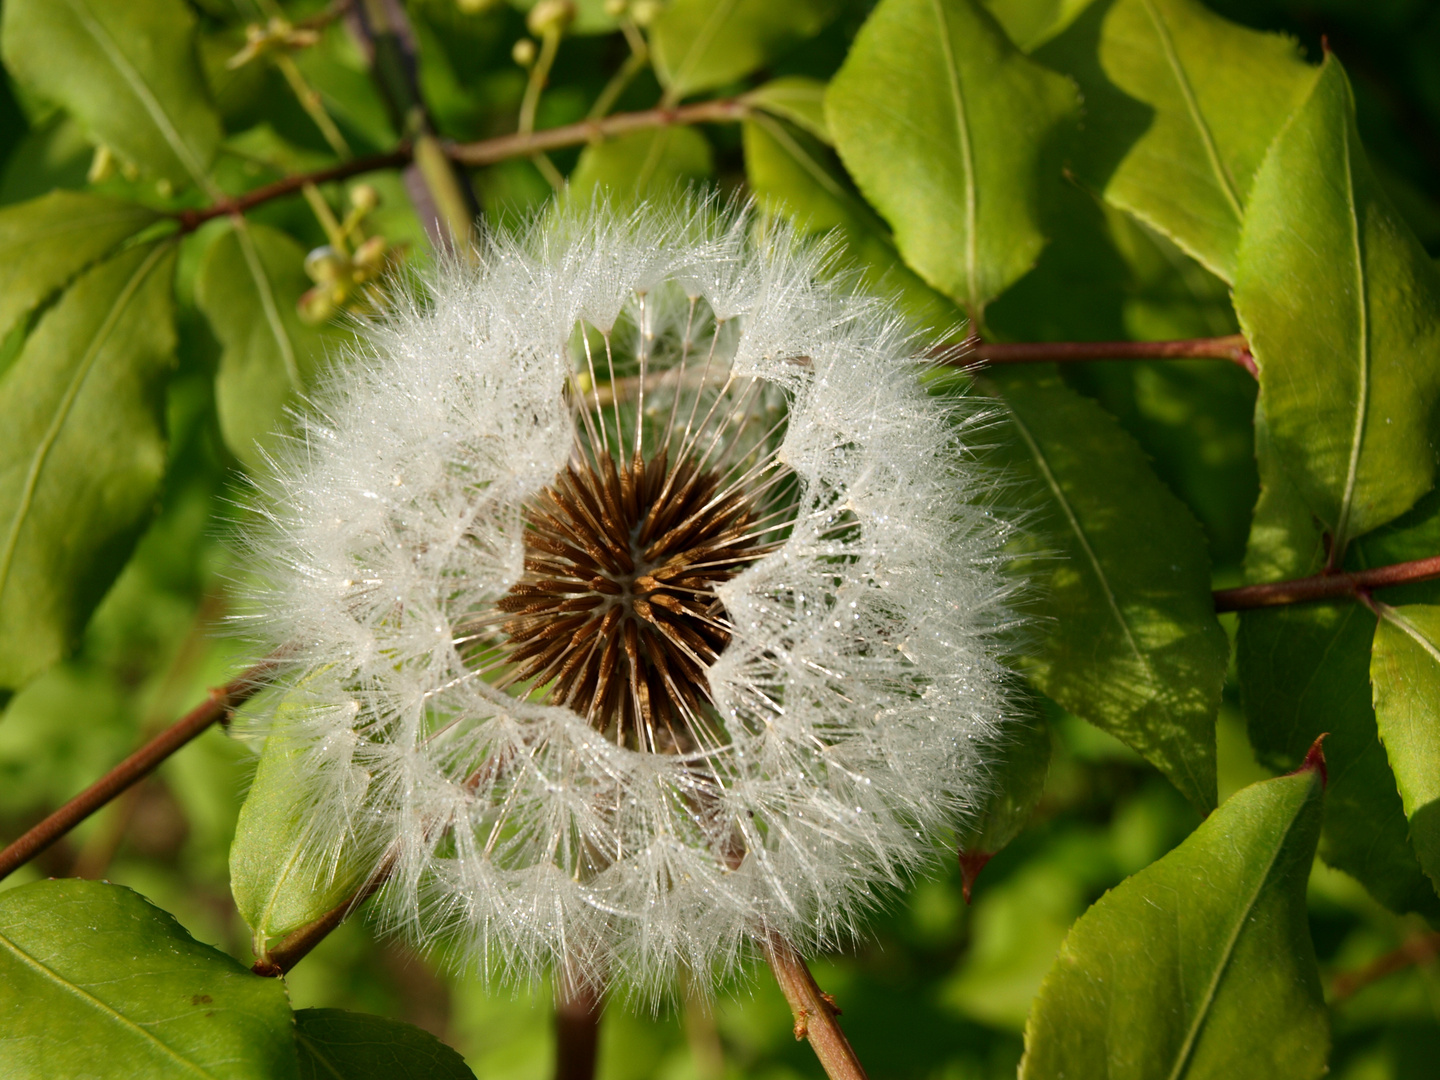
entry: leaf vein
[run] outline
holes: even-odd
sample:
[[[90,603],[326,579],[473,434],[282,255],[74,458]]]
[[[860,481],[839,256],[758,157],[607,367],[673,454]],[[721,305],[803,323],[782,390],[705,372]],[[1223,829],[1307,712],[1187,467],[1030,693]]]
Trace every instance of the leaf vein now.
[[[103,347],[135,293],[158,261],[169,250],[170,244],[158,244],[134,272],[101,324],[76,369],[49,426],[38,444],[32,457],[0,559],[0,597],[8,586],[10,574],[21,531],[28,516],[40,478],[54,444],[58,438],[79,393]]]
[[[89,993],[22,949],[12,939],[0,933],[0,944],[12,952],[19,962],[33,969],[42,977],[48,979],[93,1007],[129,1028],[200,1077],[214,1078],[215,1074],[195,1064],[144,1027],[124,1015],[105,1002]]]

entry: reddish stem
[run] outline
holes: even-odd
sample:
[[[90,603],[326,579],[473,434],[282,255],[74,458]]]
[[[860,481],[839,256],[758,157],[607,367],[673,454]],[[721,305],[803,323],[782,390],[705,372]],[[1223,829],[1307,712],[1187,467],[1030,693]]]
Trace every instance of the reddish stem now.
[[[1254,377],[1259,373],[1245,337],[1237,334],[1218,337],[1161,341],[1060,342],[992,343],[972,339],[957,345],[944,346],[931,352],[934,359],[953,366],[968,366],[974,364],[1002,364],[1115,360],[1192,359],[1219,359],[1238,364]]]
[[[662,108],[617,114],[526,134],[517,133],[466,144],[444,143],[443,150],[450,160],[460,165],[479,166],[559,148],[595,141],[636,130],[683,124],[739,120],[747,114],[750,107],[740,99],[721,99],[666,109]],[[347,162],[309,173],[295,175],[205,207],[179,211],[175,216],[183,231],[190,232],[212,218],[245,212],[271,200],[299,192],[305,185],[331,182],[378,170],[408,165],[413,159],[413,148],[407,140],[389,152]]]
[[[867,1080],[867,1075],[835,1018],[840,1011],[831,998],[820,990],[803,959],[788,942],[776,935],[771,935],[765,942],[766,957],[778,983],[792,1010],[795,1039],[807,1038],[830,1080]]]
[[[259,663],[223,687],[211,689],[207,700],[132,754],[93,784],[13,842],[0,852],[0,880],[43,851],[86,818],[145,777],[170,756],[218,721],[226,721],[235,708],[258,692],[279,661],[273,657]]]
[[[742,120],[750,111],[750,106],[742,99],[732,98],[707,101],[670,108],[660,108],[622,113],[528,133],[517,133],[467,144],[450,144],[446,149],[451,159],[461,164],[473,166],[487,165],[512,158],[529,156],[541,152],[591,142],[637,130],[685,124]]]
[[[1440,933],[1431,932],[1410,938],[1397,949],[1380,957],[1366,966],[1355,971],[1339,973],[1332,981],[1331,999],[1333,1003],[1347,999],[1366,986],[1382,978],[1411,966],[1429,963],[1440,955]]]
[[[1301,603],[1344,597],[1361,599],[1372,589],[1424,581],[1440,577],[1440,555],[1361,571],[1341,573],[1325,573],[1302,579],[1254,585],[1214,591],[1214,603],[1216,612],[1233,611]]]

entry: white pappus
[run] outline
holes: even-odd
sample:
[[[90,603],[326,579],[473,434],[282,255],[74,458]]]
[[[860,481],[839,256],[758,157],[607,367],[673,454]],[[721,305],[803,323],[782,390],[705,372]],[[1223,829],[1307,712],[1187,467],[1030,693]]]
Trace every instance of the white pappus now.
[[[316,864],[344,849],[389,874],[380,898],[386,924],[493,976],[659,993],[681,968],[702,987],[772,934],[807,952],[848,939],[875,897],[936,856],[940,839],[982,801],[990,750],[1010,708],[998,634],[1012,620],[1000,549],[1012,528],[989,509],[994,483],[966,447],[986,415],[976,402],[939,402],[920,385],[922,347],[890,306],[832,274],[833,250],[703,199],[667,209],[555,211],[527,230],[491,241],[475,266],[451,264],[361,336],[259,485],[251,624],[270,647],[285,647],[286,732],[301,748]]]

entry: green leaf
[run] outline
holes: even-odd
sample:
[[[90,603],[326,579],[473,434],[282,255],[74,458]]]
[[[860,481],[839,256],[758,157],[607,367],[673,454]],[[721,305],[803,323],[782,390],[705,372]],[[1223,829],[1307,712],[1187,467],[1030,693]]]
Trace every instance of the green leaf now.
[[[1356,877],[1378,901],[1398,912],[1414,911],[1440,917],[1440,901],[1418,862],[1409,838],[1404,808],[1378,735],[1368,676],[1376,618],[1360,604],[1348,601],[1251,610],[1240,613],[1236,649],[1241,698],[1251,743],[1261,761],[1281,770],[1299,763],[1313,739],[1328,732],[1325,748],[1331,775],[1320,854],[1327,863]],[[1262,486],[1246,557],[1246,577],[1250,583],[1291,579],[1315,574],[1324,562],[1324,540],[1296,489],[1272,463],[1262,468]],[[1257,411],[1257,443],[1263,452],[1268,433],[1263,414]]]
[[[674,126],[629,133],[601,143],[589,145],[582,151],[567,188],[567,197],[588,202],[597,191],[604,192],[616,203],[626,203],[640,198],[672,195],[687,185],[710,176],[714,169],[712,151],[705,137],[691,127]]]
[[[190,182],[205,186],[206,172],[221,139],[221,124],[209,100],[195,55],[193,14],[181,0],[127,0],[123,4],[98,0],[8,0],[3,9],[3,55],[9,70],[45,97],[55,100],[78,118],[96,141],[109,146],[125,159],[177,187]]]
[[[1440,606],[1417,604],[1394,607],[1377,602],[1379,617],[1372,650],[1370,672],[1378,731],[1395,777],[1410,829],[1410,839],[1421,865],[1440,890]]]
[[[1269,447],[1342,553],[1350,540],[1402,514],[1433,485],[1435,465],[1431,426],[1440,388],[1440,274],[1381,192],[1360,149],[1350,89],[1341,65],[1329,57],[1312,95],[1275,142],[1257,174],[1241,242],[1234,294],[1236,309],[1259,366],[1262,403],[1269,428]]]
[[[18,687],[68,653],[86,619],[119,570],[152,511],[165,465],[163,378],[174,361],[175,338],[170,283],[175,244],[139,245],[85,272],[41,318],[14,364],[0,378],[0,635],[0,686]]]
[[[0,338],[9,333],[20,318],[64,285],[79,271],[114,250],[121,243],[161,217],[157,212],[139,205],[85,193],[56,191],[31,201],[0,210]]]
[[[296,1042],[300,1061],[299,1080],[474,1080],[474,1075],[461,1056],[434,1036],[414,1026],[382,1017],[336,1009],[306,1009],[295,1012]]]
[[[666,100],[673,102],[695,93],[729,84],[760,68],[794,44],[819,32],[838,13],[839,0],[787,0],[783,4],[768,0],[671,0],[648,27],[656,74],[666,90]]]
[[[1175,850],[1110,891],[1076,922],[1043,986],[1027,1025],[1021,1080],[1069,1077],[1173,1080],[1229,1077],[1312,1078],[1327,1072],[1328,1022],[1307,922],[1305,892],[1322,818],[1323,764],[1287,776],[1255,784],[1236,793]]]
[[[283,730],[294,704],[282,702],[277,713],[275,728],[267,738],[254,781],[240,811],[230,855],[231,890],[238,910],[252,931],[255,955],[263,958],[271,941],[307,924],[339,905],[359,887],[367,871],[348,852],[332,850],[327,841],[312,834],[313,818],[301,749]]]
[[[1090,111],[1086,129],[1095,131],[1082,171],[1113,205],[1130,212],[1169,237],[1222,279],[1233,282],[1242,220],[1253,178],[1272,139],[1314,86],[1318,70],[1303,61],[1294,40],[1243,28],[1215,15],[1196,0],[1118,0],[1105,15],[1098,45],[1101,71],[1080,79]],[[1149,108],[1148,120],[1130,116],[1136,100]],[[1090,86],[1102,78],[1114,86]]]
[[[304,271],[304,250],[283,231],[247,222],[224,233],[208,247],[196,278],[196,303],[207,317],[223,349],[216,377],[216,405],[223,437],[230,448],[251,471],[265,467],[263,453],[287,427],[285,409],[310,385],[330,343],[338,342],[338,336],[304,324],[297,314],[296,303],[310,283]]]
[[[793,124],[828,146],[834,145],[824,113],[825,83],[804,76],[786,76],[772,80],[745,95],[745,100],[748,104]]]
[[[895,292],[915,322],[943,333],[963,321],[963,314],[946,298],[935,292],[902,262],[885,225],[852,189],[829,149],[809,135],[765,114],[755,114],[741,126],[748,182],[757,200],[769,213],[786,215],[799,230],[806,233],[839,231],[849,257],[860,267],[867,286],[881,292]]]
[[[1056,376],[999,372],[978,381],[981,391],[999,397],[1015,423],[1009,464],[1043,499],[1036,520],[1037,543],[1045,554],[1030,567],[1045,598],[1038,607],[1041,643],[1024,666],[1038,687],[1066,709],[1121,739],[1157,767],[1202,813],[1216,805],[1215,724],[1229,645],[1214,614],[1204,536],[1190,512],[1155,476],[1138,445],[1100,407],[1065,387]]]
[[[982,0],[985,6],[1000,23],[1016,46],[1024,52],[1029,53],[1060,34],[1080,16],[1095,0]]]
[[[893,227],[897,246],[908,264],[933,287],[963,304],[977,320],[990,300],[1029,270],[1046,241],[1038,224],[1042,194],[1042,149],[1078,106],[1074,84],[1027,59],[1008,41],[996,21],[973,0],[882,0],[863,26],[827,93],[827,115],[841,158],[867,199]]]
[[[39,882],[0,894],[0,1016],[0,1057],[10,1080],[47,1080],[58,1077],[214,1078],[218,1080],[284,1080],[297,1077],[291,1015],[283,982],[252,975],[233,959],[192,939],[171,916],[123,886],[71,879]]]

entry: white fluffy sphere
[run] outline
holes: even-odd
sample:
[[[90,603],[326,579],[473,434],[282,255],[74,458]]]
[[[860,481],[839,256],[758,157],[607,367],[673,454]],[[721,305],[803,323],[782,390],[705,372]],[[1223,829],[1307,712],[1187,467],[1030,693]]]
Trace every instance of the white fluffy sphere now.
[[[373,330],[336,372],[260,492],[264,523],[251,538],[260,571],[252,596],[263,637],[287,648],[288,734],[303,746],[316,859],[343,846],[390,871],[381,899],[388,922],[495,975],[658,990],[682,967],[703,983],[773,933],[806,951],[845,939],[876,894],[934,857],[940,837],[982,799],[987,756],[1009,707],[997,633],[1010,619],[999,551],[1009,528],[988,509],[991,483],[965,446],[982,413],[972,404],[941,404],[921,387],[917,344],[885,301],[855,292],[827,273],[827,249],[757,225],[749,212],[693,202],[678,210],[557,212],[523,234],[491,242],[476,267],[452,265]]]

